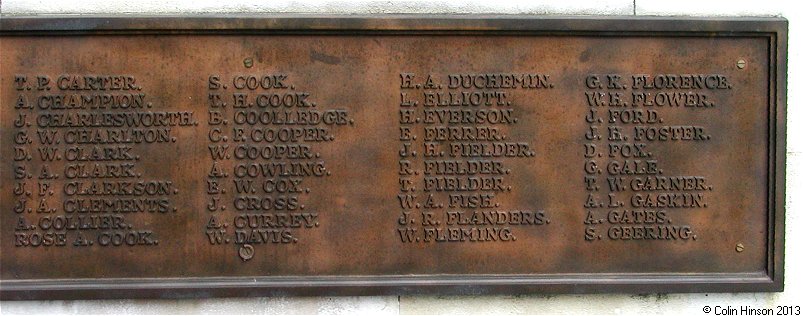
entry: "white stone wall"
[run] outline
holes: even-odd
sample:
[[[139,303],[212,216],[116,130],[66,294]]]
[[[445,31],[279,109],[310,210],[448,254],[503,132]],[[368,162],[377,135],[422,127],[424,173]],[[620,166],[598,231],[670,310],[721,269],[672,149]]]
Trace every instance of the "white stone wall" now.
[[[383,1],[361,0],[338,1],[284,0],[265,1],[233,0],[0,0],[0,17],[12,15],[83,14],[135,14],[139,15],[248,12],[259,13],[393,14],[404,13],[602,15],[739,16],[783,16],[789,20],[787,187],[786,194],[786,290],[782,293],[629,295],[595,295],[444,297],[427,296],[351,297],[232,298],[185,300],[109,300],[87,301],[0,301],[0,314],[152,314],[157,313],[180,314],[370,314],[494,313],[513,314],[659,314],[704,315],[703,306],[751,306],[755,308],[773,308],[778,305],[803,305],[803,258],[799,246],[803,241],[803,217],[803,109],[798,105],[803,99],[800,91],[803,72],[800,59],[803,25],[803,12],[794,1],[758,0],[536,0],[479,0]]]

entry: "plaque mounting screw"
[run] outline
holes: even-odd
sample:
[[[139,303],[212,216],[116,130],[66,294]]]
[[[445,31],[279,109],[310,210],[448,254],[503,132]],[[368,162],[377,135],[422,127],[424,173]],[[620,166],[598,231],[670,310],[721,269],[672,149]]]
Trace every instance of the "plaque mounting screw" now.
[[[251,259],[254,255],[254,247],[249,244],[244,244],[238,251],[239,256],[240,256],[243,261],[247,261]]]
[[[243,62],[245,67],[247,68],[251,68],[253,65],[253,59],[251,58],[245,58]]]
[[[738,69],[744,69],[746,65],[746,61],[743,59],[739,59],[736,64]]]
[[[738,243],[736,246],[735,250],[740,253],[744,251],[744,245],[742,243]]]

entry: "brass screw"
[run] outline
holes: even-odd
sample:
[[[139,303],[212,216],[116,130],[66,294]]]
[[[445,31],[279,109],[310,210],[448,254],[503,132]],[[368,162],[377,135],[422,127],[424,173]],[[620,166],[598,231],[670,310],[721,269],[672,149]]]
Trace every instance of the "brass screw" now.
[[[243,62],[245,67],[247,68],[251,68],[253,66],[253,62],[252,58],[245,58]]]
[[[735,250],[740,253],[744,251],[744,245],[742,243],[738,243],[736,246]]]
[[[746,61],[742,59],[741,59],[737,61],[737,65],[736,63],[738,69],[744,69],[746,65]]]

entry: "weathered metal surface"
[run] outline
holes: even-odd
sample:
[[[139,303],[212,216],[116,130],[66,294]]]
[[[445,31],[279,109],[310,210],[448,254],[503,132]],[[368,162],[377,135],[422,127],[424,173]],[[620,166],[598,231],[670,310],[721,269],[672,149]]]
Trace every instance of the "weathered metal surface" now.
[[[0,293],[2,299],[424,293],[782,291],[786,24],[785,20],[700,20],[483,17],[459,19],[446,17],[338,18],[315,17],[209,18],[8,18],[1,20],[0,98],[2,172],[0,225]]]

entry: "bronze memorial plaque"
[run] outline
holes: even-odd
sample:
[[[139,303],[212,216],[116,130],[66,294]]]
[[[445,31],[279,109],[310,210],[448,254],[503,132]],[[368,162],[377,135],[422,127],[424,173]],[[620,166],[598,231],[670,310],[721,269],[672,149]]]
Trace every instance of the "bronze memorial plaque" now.
[[[0,126],[1,130],[0,291],[1,299],[41,299],[309,295],[330,295],[753,291],[783,291],[785,135],[787,22],[779,18],[605,18],[501,16],[342,16],[212,16],[204,17],[17,17],[0,19]]]

